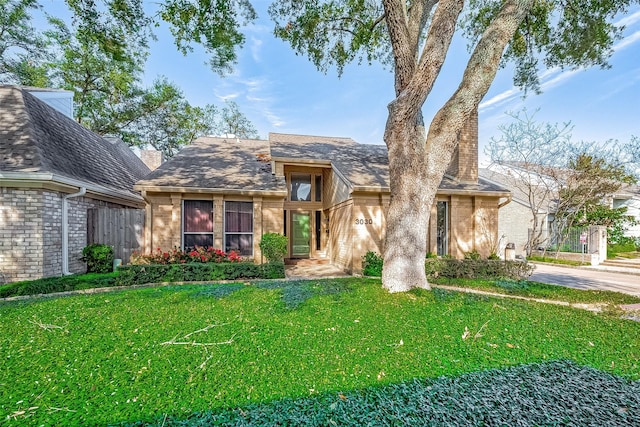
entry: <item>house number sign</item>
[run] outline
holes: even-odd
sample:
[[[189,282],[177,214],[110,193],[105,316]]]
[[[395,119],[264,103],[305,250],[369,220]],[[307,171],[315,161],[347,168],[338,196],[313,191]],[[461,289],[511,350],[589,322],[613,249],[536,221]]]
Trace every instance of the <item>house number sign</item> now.
[[[359,218],[355,220],[355,225],[368,225],[373,224],[373,219],[369,218],[368,219],[364,218]]]

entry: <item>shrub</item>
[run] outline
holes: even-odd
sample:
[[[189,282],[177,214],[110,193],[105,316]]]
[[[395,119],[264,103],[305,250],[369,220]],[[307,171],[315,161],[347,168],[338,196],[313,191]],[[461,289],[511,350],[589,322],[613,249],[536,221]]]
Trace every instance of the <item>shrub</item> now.
[[[464,260],[450,259],[442,259],[436,266],[429,268],[427,266],[432,260],[426,260],[426,271],[434,271],[438,274],[431,274],[431,277],[460,278],[485,279],[496,279],[500,278],[504,279],[521,280],[530,276],[535,268],[534,265],[520,261],[484,260],[462,259]]]
[[[284,257],[287,253],[287,244],[288,240],[287,237],[277,233],[267,233],[262,235],[259,245],[263,255],[267,260],[269,262],[276,262],[280,263],[284,261]]]
[[[173,264],[198,263],[212,263],[235,262],[240,262],[241,258],[239,254],[234,251],[227,253],[221,250],[210,247],[206,248],[197,246],[193,249],[188,251],[184,251],[176,247],[167,251],[163,251],[160,247],[148,254],[142,254],[134,251],[130,259],[130,263],[135,265],[156,264],[168,265]]]
[[[92,244],[83,248],[81,260],[87,264],[87,273],[108,273],[113,271],[114,252],[112,247],[104,244]]]
[[[109,287],[116,286],[116,273],[102,274],[98,275],[94,273],[82,275],[71,275],[67,276],[46,278],[29,281],[17,282],[0,286],[0,298],[16,296],[29,295],[45,294],[83,289],[94,288]]]
[[[362,258],[363,262],[363,275],[366,276],[381,277],[382,274],[383,260],[382,256],[372,251],[368,251]]]
[[[474,251],[466,252],[463,254],[464,259],[473,260],[480,260],[480,255],[477,250],[472,250]]]
[[[284,264],[278,263],[255,264],[246,262],[194,263],[160,264],[144,264],[123,266],[118,269],[117,284],[123,286],[137,285],[150,283],[225,280],[265,278],[263,279],[284,278]]]
[[[475,258],[474,252],[467,253],[472,255],[461,260],[455,259],[449,257],[435,258],[425,258],[425,268],[426,276],[431,279],[442,277],[447,278],[453,278],[504,279],[521,280],[528,277],[532,274],[534,266],[525,262],[517,261],[508,261],[489,259],[484,260]],[[382,272],[383,264],[382,256],[369,250],[363,258],[363,275],[370,276],[380,277]]]

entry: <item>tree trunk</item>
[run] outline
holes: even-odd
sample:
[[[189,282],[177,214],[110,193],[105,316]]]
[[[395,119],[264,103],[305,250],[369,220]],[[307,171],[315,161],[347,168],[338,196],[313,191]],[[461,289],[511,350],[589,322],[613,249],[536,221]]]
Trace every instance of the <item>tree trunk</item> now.
[[[383,286],[390,292],[403,292],[415,288],[430,289],[425,273],[424,265],[427,248],[427,236],[430,211],[439,182],[429,182],[424,160],[426,145],[426,137],[422,117],[418,108],[417,117],[410,121],[400,119],[396,102],[391,104],[384,138],[389,151],[389,172],[391,197],[390,204],[386,217],[386,235],[384,247],[384,265],[382,275]]]

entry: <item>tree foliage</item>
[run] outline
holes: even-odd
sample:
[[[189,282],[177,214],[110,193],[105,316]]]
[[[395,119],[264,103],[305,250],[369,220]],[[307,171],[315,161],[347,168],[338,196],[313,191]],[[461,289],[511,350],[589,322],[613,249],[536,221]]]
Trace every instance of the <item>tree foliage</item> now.
[[[31,12],[39,8],[38,0],[0,0],[0,51],[0,83],[10,83],[37,84],[42,82],[43,70],[37,63],[45,59],[46,42],[35,30],[31,24]]]
[[[153,38],[152,27],[157,17],[148,13],[140,0],[105,0],[100,2],[67,0],[67,4],[74,17],[70,24],[57,17],[48,16],[50,28],[43,33],[37,33],[31,26],[31,11],[40,7],[37,0],[0,0],[10,13],[0,18],[0,58],[3,75],[7,81],[32,86],[65,88],[74,92],[75,120],[99,134],[118,136],[130,145],[156,148],[169,157],[197,137],[209,134],[235,133],[242,137],[253,137],[258,133],[235,103],[228,104],[219,112],[214,105],[191,106],[178,86],[159,76],[148,89],[141,83],[148,54],[148,43]],[[200,43],[211,56],[211,65],[217,72],[228,71],[236,60],[236,49],[245,41],[239,30],[241,24],[256,17],[250,3],[221,1],[215,3],[180,1],[168,1],[159,4],[159,15],[171,24],[179,50],[187,55],[194,43]]]
[[[614,16],[625,11],[631,0],[585,0],[578,3],[561,0],[471,0],[466,7],[462,0],[322,0],[318,1],[275,0],[268,11],[276,23],[275,34],[288,42],[297,53],[305,55],[323,72],[334,66],[340,75],[349,62],[379,60],[391,66],[395,77],[395,99],[391,101],[384,139],[388,148],[391,200],[386,217],[387,226],[384,253],[383,284],[390,291],[400,291],[415,287],[428,287],[422,260],[426,253],[427,226],[435,195],[456,147],[461,130],[487,92],[499,67],[507,62],[515,63],[515,83],[523,88],[538,89],[538,70],[542,65],[573,68],[595,65],[607,66],[612,44],[621,31],[610,23]],[[438,77],[457,28],[461,28],[470,41],[470,56],[457,89],[438,111],[427,129],[421,111]]]
[[[486,150],[492,161],[491,169],[501,174],[516,194],[526,197],[531,214],[531,227],[527,247],[528,251],[547,244],[549,238],[556,242],[563,240],[571,228],[593,225],[602,225],[612,229],[622,227],[628,220],[625,208],[615,208],[611,206],[611,197],[625,185],[635,183],[638,177],[632,172],[637,166],[627,150],[634,143],[635,139],[628,143],[609,141],[605,144],[593,142],[572,142],[571,137],[572,125],[568,123],[561,124],[539,123],[525,110],[511,114],[513,121],[499,127],[502,135],[498,138],[491,138]],[[554,216],[554,236],[547,235],[545,224],[547,213]]]

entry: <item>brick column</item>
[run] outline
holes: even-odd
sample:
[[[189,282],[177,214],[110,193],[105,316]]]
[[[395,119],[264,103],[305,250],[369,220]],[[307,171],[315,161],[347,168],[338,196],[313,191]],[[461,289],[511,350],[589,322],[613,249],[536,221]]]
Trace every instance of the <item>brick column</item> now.
[[[177,247],[181,247],[181,229],[181,221],[182,213],[181,215],[182,205],[182,197],[180,193],[172,193],[171,196],[172,205],[171,228],[171,245]]]
[[[262,262],[262,256],[261,251],[259,245],[263,233],[262,208],[262,197],[257,197],[257,196],[253,198],[253,242],[254,262]]]
[[[224,250],[223,243],[224,245],[224,231],[223,227],[224,215],[224,200],[222,195],[213,195],[214,221],[214,247]]]

